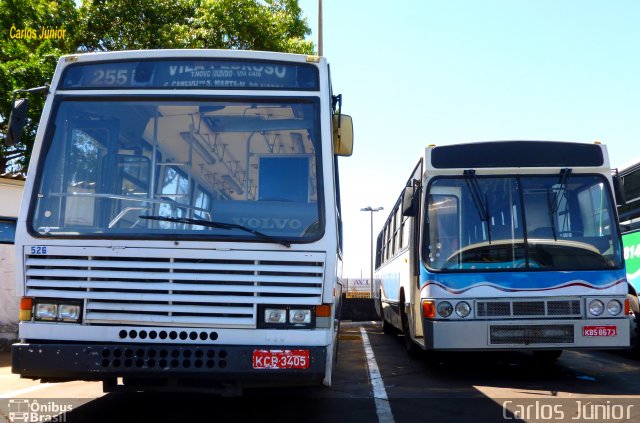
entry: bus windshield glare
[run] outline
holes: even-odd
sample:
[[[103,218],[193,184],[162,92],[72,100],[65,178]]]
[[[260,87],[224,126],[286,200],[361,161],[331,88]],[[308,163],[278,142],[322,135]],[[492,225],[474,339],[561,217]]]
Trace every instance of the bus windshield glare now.
[[[607,181],[603,177],[595,175],[571,175],[536,176],[478,177],[472,176],[434,179],[429,186],[427,212],[428,223],[423,244],[423,259],[430,269],[444,271],[494,270],[503,269],[534,270],[589,270],[619,268],[622,264],[619,236]]]
[[[268,237],[299,242],[309,242],[320,238],[324,231],[321,211],[322,195],[320,183],[319,113],[317,99],[244,99],[240,101],[129,99],[94,98],[87,100],[67,98],[54,104],[55,124],[50,126],[37,193],[30,217],[32,233],[38,236],[141,238],[174,236],[179,238],[264,241]],[[191,220],[205,220],[218,225],[197,225]],[[251,231],[257,231],[267,237],[257,237]]]

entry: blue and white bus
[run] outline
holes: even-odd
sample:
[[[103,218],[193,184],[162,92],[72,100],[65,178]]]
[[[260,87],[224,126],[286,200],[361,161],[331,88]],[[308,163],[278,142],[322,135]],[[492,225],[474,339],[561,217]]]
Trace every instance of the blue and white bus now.
[[[554,360],[565,349],[594,348],[620,348],[629,346],[628,291],[607,151],[604,145],[563,142],[498,141],[427,147],[377,239],[376,273],[381,282],[376,293],[385,333],[403,332],[407,351],[413,355],[425,350],[533,350],[540,358]]]
[[[352,119],[340,113],[341,96],[333,95],[326,58],[267,52],[200,50],[157,50],[72,55],[61,57],[48,92],[32,156],[16,233],[18,290],[21,297],[19,335],[21,342],[12,346],[13,372],[27,378],[57,381],[77,379],[103,381],[106,390],[202,388],[234,392],[245,386],[292,384],[330,384],[335,356],[341,291],[341,220],[337,156],[352,154]],[[17,100],[10,121],[15,126],[25,114],[23,101]],[[21,131],[11,126],[10,138]]]

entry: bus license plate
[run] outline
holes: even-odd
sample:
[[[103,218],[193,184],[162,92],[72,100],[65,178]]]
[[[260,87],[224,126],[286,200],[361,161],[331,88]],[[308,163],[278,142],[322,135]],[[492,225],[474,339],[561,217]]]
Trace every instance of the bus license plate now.
[[[310,354],[309,350],[253,350],[253,369],[305,369],[309,368],[310,362]]]
[[[606,336],[617,336],[617,327],[612,325],[611,326],[607,325],[608,326],[583,326],[583,336],[587,337]]]

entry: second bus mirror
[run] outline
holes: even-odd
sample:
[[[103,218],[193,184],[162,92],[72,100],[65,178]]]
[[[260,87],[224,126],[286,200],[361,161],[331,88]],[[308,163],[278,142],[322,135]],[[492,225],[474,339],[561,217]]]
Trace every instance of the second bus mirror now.
[[[348,156],[352,155],[353,149],[353,125],[351,116],[342,114],[335,114],[333,117],[333,139],[334,155],[339,156]]]
[[[13,105],[10,116],[5,141],[6,145],[13,146],[20,142],[26,122],[28,107],[28,101],[26,98],[16,99]]]
[[[403,216],[410,217],[416,217],[416,211],[415,202],[414,198],[415,190],[413,186],[406,187],[403,194],[402,205],[402,212]]]
[[[614,174],[612,178],[613,179],[614,193],[617,205],[620,206],[626,205],[625,191],[623,186],[624,180],[619,177],[617,169],[616,169]]]

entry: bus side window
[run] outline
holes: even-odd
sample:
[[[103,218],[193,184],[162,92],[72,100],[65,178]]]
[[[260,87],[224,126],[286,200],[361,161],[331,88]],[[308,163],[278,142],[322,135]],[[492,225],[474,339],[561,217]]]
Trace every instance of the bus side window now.
[[[16,220],[12,218],[0,218],[0,244],[13,244],[15,240]]]

